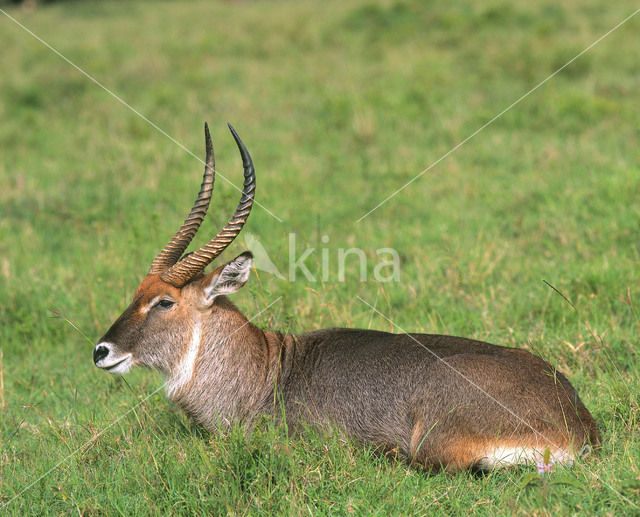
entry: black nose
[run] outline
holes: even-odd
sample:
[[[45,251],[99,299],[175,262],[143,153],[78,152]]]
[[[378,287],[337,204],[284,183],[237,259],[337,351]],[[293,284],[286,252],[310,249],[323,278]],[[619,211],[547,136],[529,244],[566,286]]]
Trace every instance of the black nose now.
[[[96,363],[105,357],[109,354],[109,350],[106,346],[98,344],[95,348],[93,352],[93,357],[94,363]]]

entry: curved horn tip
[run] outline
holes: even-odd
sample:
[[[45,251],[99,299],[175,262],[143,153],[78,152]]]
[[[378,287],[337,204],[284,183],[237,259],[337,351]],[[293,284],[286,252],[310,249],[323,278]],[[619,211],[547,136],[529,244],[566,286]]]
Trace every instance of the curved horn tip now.
[[[206,149],[207,151],[212,150],[213,146],[212,144],[211,137],[208,125],[205,121],[204,127],[205,135],[205,141]]]
[[[246,147],[233,127],[228,122],[228,126],[232,134],[243,159],[243,164],[246,168],[252,166],[252,161],[248,151]]]
[[[240,145],[242,144],[244,148],[244,146],[240,138],[233,126],[229,123],[227,123],[228,127],[230,130],[232,134],[238,145]]]

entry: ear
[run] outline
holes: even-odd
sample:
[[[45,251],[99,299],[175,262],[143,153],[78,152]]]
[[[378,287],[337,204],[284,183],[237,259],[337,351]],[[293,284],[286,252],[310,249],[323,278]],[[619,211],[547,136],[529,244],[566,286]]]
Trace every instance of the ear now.
[[[246,251],[225,265],[217,269],[204,279],[204,301],[208,304],[212,303],[215,298],[221,295],[228,295],[236,292],[248,281],[251,268],[253,264],[253,253]]]

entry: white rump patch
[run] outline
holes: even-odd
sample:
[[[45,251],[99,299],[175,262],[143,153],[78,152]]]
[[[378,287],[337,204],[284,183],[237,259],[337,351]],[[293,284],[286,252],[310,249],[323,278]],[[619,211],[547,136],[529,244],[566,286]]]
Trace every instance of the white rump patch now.
[[[194,372],[196,359],[198,355],[201,342],[201,323],[199,320],[194,326],[190,342],[185,354],[180,360],[175,370],[171,374],[167,383],[167,388],[168,396],[171,397],[191,380]]]
[[[498,446],[493,449],[483,458],[477,464],[478,467],[484,469],[493,469],[525,464],[533,464],[543,462],[545,449],[539,449],[531,447],[510,447]],[[550,453],[550,460],[555,464],[560,463],[569,464],[573,464],[573,456],[566,451],[556,449]]]

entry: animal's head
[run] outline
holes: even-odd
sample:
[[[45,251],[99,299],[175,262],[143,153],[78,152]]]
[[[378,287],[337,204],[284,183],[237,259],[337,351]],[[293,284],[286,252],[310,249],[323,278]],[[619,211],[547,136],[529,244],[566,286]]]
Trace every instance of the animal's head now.
[[[184,354],[188,354],[190,342],[202,339],[201,333],[206,331],[201,324],[202,315],[215,318],[215,311],[223,312],[228,305],[220,296],[234,293],[247,282],[252,264],[252,255],[248,251],[205,276],[204,270],[233,240],[240,232],[252,208],[255,191],[255,172],[249,153],[233,128],[229,126],[242,156],[244,171],[244,184],[241,198],[234,214],[224,228],[207,244],[195,252],[182,256],[198,229],[206,214],[213,190],[215,173],[213,148],[208,128],[205,123],[206,163],[201,189],[190,213],[177,233],[154,260],[147,275],[139,285],[129,306],[115,322],[94,348],[93,357],[95,365],[111,373],[124,373],[138,363],[170,374]]]

